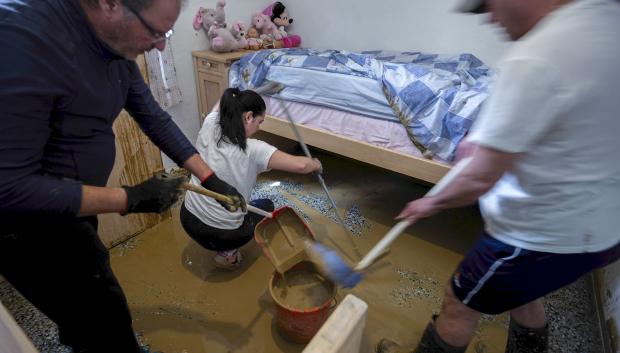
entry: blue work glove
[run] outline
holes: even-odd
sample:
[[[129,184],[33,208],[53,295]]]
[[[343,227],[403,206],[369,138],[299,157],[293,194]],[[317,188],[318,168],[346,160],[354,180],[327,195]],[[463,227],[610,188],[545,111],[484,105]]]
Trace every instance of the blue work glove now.
[[[202,181],[201,186],[207,189],[220,194],[227,196],[233,200],[233,204],[230,204],[216,200],[219,204],[230,212],[234,212],[240,209],[245,213],[247,208],[246,203],[243,197],[234,187],[217,177],[216,173],[211,173],[206,179]]]
[[[355,271],[333,250],[319,243],[313,243],[311,246],[316,255],[320,257],[320,263],[318,267],[322,267],[322,273],[344,288],[354,288],[363,278],[361,274]]]

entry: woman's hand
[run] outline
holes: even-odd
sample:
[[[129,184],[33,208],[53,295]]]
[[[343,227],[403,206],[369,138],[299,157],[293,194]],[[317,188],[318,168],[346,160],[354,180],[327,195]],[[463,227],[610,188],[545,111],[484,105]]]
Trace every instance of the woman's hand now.
[[[315,168],[314,168],[313,172],[316,172],[320,174],[324,171],[323,170],[321,162],[316,158],[314,158],[312,159],[315,164]]]

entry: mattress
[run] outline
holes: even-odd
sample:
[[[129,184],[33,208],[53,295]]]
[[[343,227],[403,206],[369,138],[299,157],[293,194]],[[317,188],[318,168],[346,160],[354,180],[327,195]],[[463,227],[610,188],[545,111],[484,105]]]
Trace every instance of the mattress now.
[[[392,108],[389,105],[382,89],[382,83],[374,79],[365,77],[345,75],[337,73],[310,70],[303,68],[280,66],[272,66],[266,76],[266,80],[282,83],[287,88],[279,93],[279,97],[289,101],[304,103],[310,103],[340,110],[355,114],[383,120],[397,121]]]
[[[295,123],[323,130],[380,147],[418,157],[422,157],[422,153],[415,146],[408,137],[407,132],[403,125],[394,121],[370,118],[364,115],[360,115],[345,111],[316,105],[284,100],[267,96],[263,96],[267,106],[267,114],[286,120],[283,104],[286,107]],[[447,163],[440,159],[434,158],[435,161]]]
[[[415,145],[425,153],[437,156],[443,160],[453,160],[457,146],[474,122],[488,94],[490,71],[481,61],[471,54],[444,55],[415,52],[396,53],[392,55],[383,51],[358,53],[335,50],[319,50],[307,48],[265,50],[246,55],[232,65],[229,77],[229,86],[244,89],[255,89],[277,82],[283,89],[271,96],[290,101],[320,106],[347,112],[360,117],[367,117],[403,124],[409,136],[415,137]]]

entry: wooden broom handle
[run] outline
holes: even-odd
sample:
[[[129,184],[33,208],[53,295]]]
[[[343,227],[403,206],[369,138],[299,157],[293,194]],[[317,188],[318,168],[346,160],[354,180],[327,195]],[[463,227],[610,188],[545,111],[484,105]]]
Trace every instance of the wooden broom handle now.
[[[218,201],[226,203],[230,205],[234,205],[234,201],[229,197],[225,195],[220,194],[200,186],[189,183],[184,183],[180,186],[184,189],[216,199]],[[263,210],[259,208],[246,203],[247,210],[253,213],[261,215],[268,218],[273,218],[273,214],[269,212]]]
[[[354,268],[355,271],[361,271],[365,269],[377,259],[400,235],[407,228],[411,225],[411,221],[406,219],[399,222],[393,227],[389,231]],[[426,197],[434,196],[445,189],[445,187],[451,183],[471,161],[472,157],[466,157],[453,166],[450,171],[431,188],[425,196]]]
[[[234,205],[234,201],[229,197],[225,195],[217,193],[200,186],[194,184],[188,183],[183,183],[181,188],[197,193],[216,199],[218,201],[226,203],[230,205]]]

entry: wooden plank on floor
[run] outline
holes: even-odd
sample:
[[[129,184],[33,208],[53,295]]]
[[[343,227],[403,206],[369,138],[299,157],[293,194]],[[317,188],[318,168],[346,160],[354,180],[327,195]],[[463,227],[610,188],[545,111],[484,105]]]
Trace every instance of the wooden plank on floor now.
[[[609,320],[606,320],[605,305],[606,295],[605,297],[606,287],[604,284],[605,278],[603,273],[604,269],[599,269],[588,275],[588,282],[592,289],[593,298],[595,307],[599,331],[601,335],[601,339],[603,346],[603,353],[615,353],[619,351],[618,344],[618,329],[612,315],[610,315]]]
[[[368,306],[365,302],[349,293],[339,305],[319,331],[303,351],[303,353],[359,353],[368,310]]]
[[[37,353],[37,350],[18,325],[10,314],[0,302],[0,353]]]

